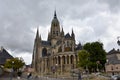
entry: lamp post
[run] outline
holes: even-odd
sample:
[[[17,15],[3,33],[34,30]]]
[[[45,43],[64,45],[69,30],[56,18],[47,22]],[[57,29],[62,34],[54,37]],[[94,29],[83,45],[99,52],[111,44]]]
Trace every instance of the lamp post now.
[[[11,72],[11,76],[10,80],[12,80],[13,76],[14,69],[13,68],[14,61],[12,61],[12,67]]]
[[[118,39],[117,43],[120,47],[120,39],[119,41],[120,36],[118,36],[117,39]]]

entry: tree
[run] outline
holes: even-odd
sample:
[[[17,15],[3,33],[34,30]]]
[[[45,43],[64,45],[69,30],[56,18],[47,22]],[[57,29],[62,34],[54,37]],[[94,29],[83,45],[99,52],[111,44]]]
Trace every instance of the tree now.
[[[15,58],[7,60],[4,66],[6,68],[13,68],[13,70],[17,71],[25,65],[25,63],[22,58]]]
[[[91,70],[97,71],[97,69],[98,67],[100,71],[100,69],[104,69],[104,68],[106,61],[106,53],[104,49],[103,48],[103,44],[100,42],[94,42],[90,43],[86,43],[83,47],[83,49],[87,50],[90,54],[90,59],[89,59],[91,63],[92,64],[88,66],[91,67]]]
[[[90,62],[89,60],[89,56],[90,56],[89,52],[85,50],[82,50],[78,52],[78,57],[79,59],[78,66],[84,68],[85,70],[86,66],[88,66]]]

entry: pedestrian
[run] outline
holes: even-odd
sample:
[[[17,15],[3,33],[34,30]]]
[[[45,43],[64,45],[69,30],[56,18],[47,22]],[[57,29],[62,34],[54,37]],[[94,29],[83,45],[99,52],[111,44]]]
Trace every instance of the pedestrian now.
[[[28,80],[32,77],[32,73],[30,73],[32,72],[28,73],[27,78]]]
[[[22,74],[22,72],[20,71],[17,72],[18,78],[19,80]]]

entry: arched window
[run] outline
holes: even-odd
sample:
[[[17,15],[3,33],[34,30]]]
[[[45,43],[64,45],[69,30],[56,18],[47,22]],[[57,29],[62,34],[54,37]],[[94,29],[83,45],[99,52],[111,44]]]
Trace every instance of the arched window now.
[[[73,64],[74,57],[72,56],[74,55],[71,55],[70,60],[71,60],[71,64]]]
[[[67,41],[67,47],[69,47],[69,41]]]
[[[69,64],[69,56],[67,56],[67,64]]]
[[[56,31],[56,35],[58,36],[58,31]]]
[[[113,70],[113,66],[111,66],[111,70]]]
[[[53,34],[55,34],[55,31],[53,31]]]
[[[61,46],[58,48],[58,52],[62,52],[62,47]]]
[[[65,56],[62,56],[63,64],[65,64]]]
[[[58,64],[61,64],[60,57],[59,55],[58,58]]]
[[[48,56],[47,55],[47,50],[48,49],[44,48],[42,50],[42,57]]]

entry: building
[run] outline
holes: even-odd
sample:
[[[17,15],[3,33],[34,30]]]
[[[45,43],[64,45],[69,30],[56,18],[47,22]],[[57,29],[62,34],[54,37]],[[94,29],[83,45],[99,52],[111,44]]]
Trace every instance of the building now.
[[[56,72],[60,74],[60,73],[63,74],[69,72],[71,71],[69,70],[76,68],[76,63],[78,60],[77,56],[77,52],[82,49],[82,47],[80,43],[77,46],[76,44],[74,31],[72,29],[72,33],[71,34],[67,33],[68,34],[64,35],[64,31],[63,28],[60,27],[60,24],[57,18],[56,11],[54,13],[54,18],[52,19],[50,31],[48,34],[48,38],[47,41],[43,41],[41,37],[40,35],[39,37],[39,32],[37,28],[37,30],[36,37],[34,42],[34,46],[32,60],[32,68],[34,68],[37,73],[44,74],[51,72],[55,73]]]
[[[118,50],[120,49],[116,50],[113,48],[112,50],[107,53],[106,58],[107,56],[107,61],[105,66],[106,70],[107,73],[111,75],[120,74],[120,50]]]
[[[8,50],[5,50],[2,46],[0,49],[0,75],[4,74],[3,73],[3,67],[6,61],[6,60],[11,59],[14,57],[10,55],[7,51]]]
[[[11,59],[14,57],[8,53],[7,50],[2,47],[0,49],[0,65],[4,65],[6,61],[6,60]]]

